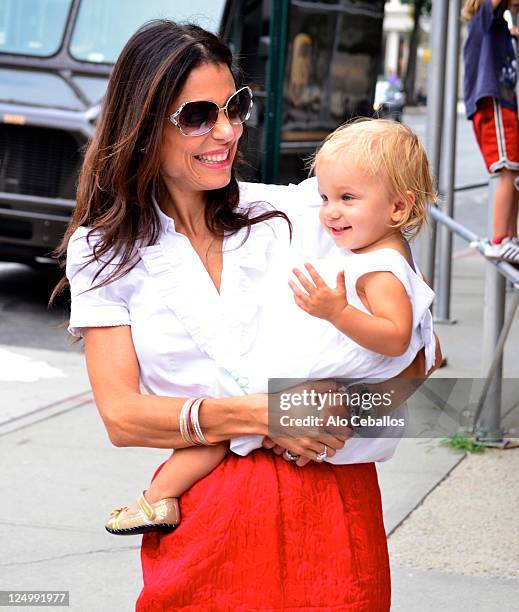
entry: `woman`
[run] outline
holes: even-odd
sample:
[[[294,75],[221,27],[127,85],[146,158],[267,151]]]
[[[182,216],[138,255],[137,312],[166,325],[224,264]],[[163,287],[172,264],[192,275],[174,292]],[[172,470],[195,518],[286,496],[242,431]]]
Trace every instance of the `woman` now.
[[[197,27],[156,20],[141,29],[127,43],[113,71],[96,134],[88,149],[79,183],[77,206],[59,255],[67,250],[67,270],[72,296],[70,331],[84,337],[87,364],[95,399],[110,438],[115,445],[178,448],[190,446],[178,422],[187,397],[206,397],[199,411],[199,423],[208,444],[246,434],[267,435],[268,426],[265,380],[255,356],[265,280],[286,253],[288,226],[284,213],[245,203],[260,199],[300,199],[305,189],[253,187],[240,199],[234,165],[251,99],[232,71],[230,51],[213,35]],[[210,475],[197,482],[181,499],[182,524],[171,535],[146,534],[142,546],[144,586],[136,610],[327,610],[388,611],[390,598],[389,566],[376,472],[373,462],[339,467],[322,462],[324,444],[329,458],[344,445],[345,435],[266,440],[264,448],[242,458],[230,453]]]

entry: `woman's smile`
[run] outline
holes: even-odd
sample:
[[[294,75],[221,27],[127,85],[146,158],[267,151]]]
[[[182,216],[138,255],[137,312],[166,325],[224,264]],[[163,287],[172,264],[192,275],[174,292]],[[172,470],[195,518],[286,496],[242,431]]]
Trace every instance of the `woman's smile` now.
[[[206,167],[216,169],[225,168],[232,165],[234,154],[234,150],[231,156],[231,148],[225,148],[227,149],[222,149],[210,151],[194,156],[196,160]]]

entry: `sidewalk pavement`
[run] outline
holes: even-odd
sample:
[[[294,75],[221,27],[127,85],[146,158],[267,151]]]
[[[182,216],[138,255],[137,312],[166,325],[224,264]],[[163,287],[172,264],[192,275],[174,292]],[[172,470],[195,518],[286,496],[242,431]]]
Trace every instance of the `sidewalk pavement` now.
[[[487,449],[481,454],[470,454],[440,446],[439,440],[407,439],[401,442],[393,459],[378,466],[392,569],[393,612],[451,612],[467,609],[484,612],[519,610],[519,522],[516,517],[519,506],[519,485],[517,478],[519,463],[519,448],[503,450]],[[476,252],[465,250],[456,254],[453,263],[451,315],[458,323],[436,326],[448,365],[435,373],[435,377],[481,377],[484,281],[484,261]],[[519,361],[516,354],[519,341],[519,322],[515,319],[504,352],[504,377],[519,378]]]
[[[3,553],[0,563],[0,589],[70,590],[70,609],[85,612],[100,610],[123,612],[132,610],[141,586],[138,537],[114,538],[101,528],[111,508],[130,502],[168,452],[159,450],[112,448],[93,403],[78,351],[72,350],[64,367],[63,356],[10,346],[0,348],[29,357],[34,362],[42,361],[65,374],[32,382],[2,383],[2,417],[0,421],[2,464],[0,523],[4,526]],[[519,449],[486,451],[479,457],[439,446],[438,440],[403,439],[393,459],[378,466],[392,566],[394,612],[453,612],[464,608],[486,612],[516,610],[519,590],[518,523],[512,516],[519,506],[519,485],[516,479]],[[452,313],[459,323],[437,327],[449,365],[436,376],[479,376],[482,325],[483,263],[477,254],[460,253],[454,262]],[[505,355],[505,375],[518,377],[519,363],[512,353],[519,341],[519,325],[515,322]]]

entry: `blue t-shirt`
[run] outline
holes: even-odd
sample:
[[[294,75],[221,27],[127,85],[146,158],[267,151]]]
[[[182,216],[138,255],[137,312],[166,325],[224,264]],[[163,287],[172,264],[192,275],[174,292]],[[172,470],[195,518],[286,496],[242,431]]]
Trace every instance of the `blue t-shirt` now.
[[[467,117],[471,119],[477,109],[477,102],[483,98],[490,97],[498,99],[502,105],[517,111],[517,104],[515,92],[516,78],[516,64],[515,53],[510,32],[506,21],[503,16],[504,8],[502,2],[494,11],[491,0],[486,0],[468,24],[468,35],[464,48],[464,63],[465,67],[464,86],[464,94]]]

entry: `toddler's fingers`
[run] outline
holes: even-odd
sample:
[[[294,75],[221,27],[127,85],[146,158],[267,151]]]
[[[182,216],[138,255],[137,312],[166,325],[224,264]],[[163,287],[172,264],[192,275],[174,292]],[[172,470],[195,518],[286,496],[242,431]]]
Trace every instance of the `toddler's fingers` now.
[[[300,302],[304,302],[308,296],[308,295],[303,292],[294,282],[289,280],[288,283],[294,294],[294,298],[296,302],[299,305],[298,299]]]
[[[296,276],[299,281],[301,285],[309,294],[313,292],[316,288],[308,279],[299,269],[296,268],[292,270],[295,276]]]
[[[304,263],[305,267],[314,283],[316,287],[324,287],[328,286],[326,284],[322,278],[315,269],[310,263]]]
[[[346,291],[345,278],[345,274],[344,270],[341,270],[337,275],[337,289]]]

